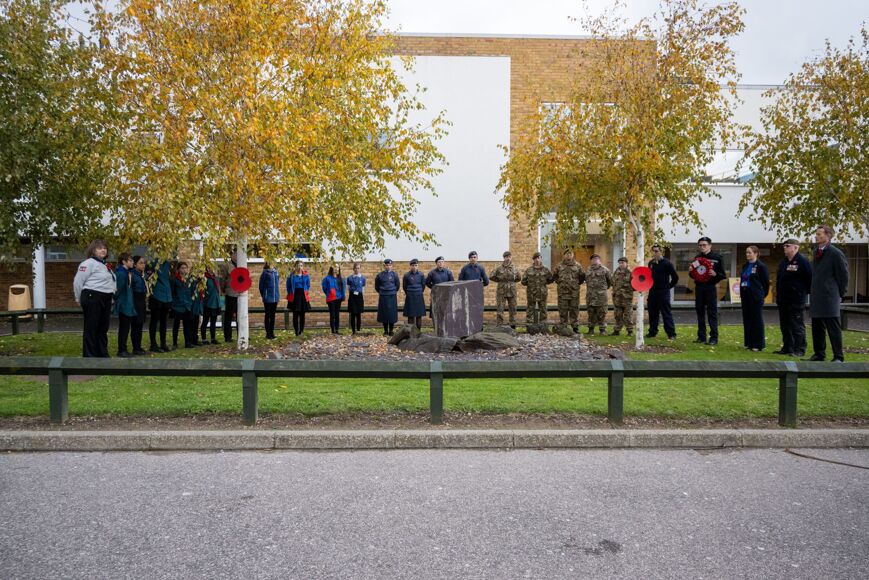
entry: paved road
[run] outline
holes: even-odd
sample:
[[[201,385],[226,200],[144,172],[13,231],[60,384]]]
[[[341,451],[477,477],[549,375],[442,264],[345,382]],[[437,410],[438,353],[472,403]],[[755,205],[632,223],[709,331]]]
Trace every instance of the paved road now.
[[[0,572],[3,578],[493,578],[869,578],[869,471],[797,457],[780,450],[705,451],[593,450],[589,451],[406,451],[311,453],[307,452],[6,454],[0,457]],[[809,454],[869,466],[869,450],[812,450]]]

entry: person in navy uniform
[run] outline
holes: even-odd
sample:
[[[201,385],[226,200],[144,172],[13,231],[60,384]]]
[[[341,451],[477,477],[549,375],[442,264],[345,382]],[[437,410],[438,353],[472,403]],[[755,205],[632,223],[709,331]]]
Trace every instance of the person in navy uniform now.
[[[842,251],[830,243],[834,233],[830,226],[823,225],[817,228],[815,235],[817,244],[814,256],[811,290],[810,310],[812,321],[812,336],[814,355],[808,360],[815,361],[824,361],[826,357],[826,335],[829,335],[834,362],[844,362],[843,342],[840,315],[841,303],[847,291],[849,276],[847,259]]]
[[[670,342],[675,340],[677,335],[671,308],[671,291],[679,281],[679,277],[671,261],[664,257],[661,246],[657,244],[652,246],[653,258],[648,265],[652,272],[653,285],[649,293],[649,315],[650,325],[647,337],[654,338],[658,333],[659,318],[663,319],[664,330]]]
[[[454,281],[454,279],[452,271],[444,267],[444,259],[442,256],[438,256],[435,261],[436,267],[429,272],[425,280],[425,286],[431,290],[437,284]],[[431,317],[431,306],[429,310]]]
[[[740,277],[740,298],[744,331],[744,348],[757,352],[763,350],[766,346],[763,316],[763,305],[770,286],[769,273],[765,264],[758,258],[759,250],[757,246],[751,245],[746,248],[746,263],[742,269]]]
[[[418,269],[419,260],[415,258],[410,261],[410,271],[404,274],[402,281],[402,289],[405,293],[405,301],[403,310],[403,314],[408,320],[408,324],[415,324],[417,328],[421,328],[421,324],[422,318],[425,314],[424,292],[425,286],[425,277]]]
[[[107,245],[101,240],[93,240],[86,250],[86,260],[79,264],[73,283],[75,301],[81,305],[84,320],[83,339],[83,356],[108,358],[108,332],[111,320],[112,302],[116,289],[115,274],[106,262],[108,251]]]
[[[721,255],[712,251],[712,243],[709,237],[703,236],[698,241],[698,247],[699,251],[692,265],[696,264],[698,259],[702,257],[711,262],[714,270],[711,277],[707,281],[701,282],[695,280],[695,307],[698,323],[697,343],[705,343],[711,346],[718,345],[718,307],[717,284],[728,277],[723,264],[723,259]],[[707,343],[707,330],[706,325],[707,319],[709,326],[709,337]]]
[[[471,251],[468,256],[469,262],[460,270],[459,281],[476,280],[481,280],[484,287],[489,285],[489,279],[483,266],[477,263],[478,255],[476,251]]]
[[[776,301],[779,312],[780,328],[782,336],[782,347],[774,353],[799,357],[804,357],[807,349],[806,330],[804,319],[804,314],[807,297],[811,288],[812,276],[812,269],[808,259],[799,253],[799,243],[796,239],[790,238],[783,243],[785,258],[779,263],[776,279]]]
[[[366,283],[366,277],[361,274],[361,265],[357,262],[353,264],[353,273],[347,279],[348,308],[348,312],[350,316],[350,326],[353,335],[361,331],[361,320],[364,309],[364,290]]]
[[[172,307],[174,318],[172,332],[172,350],[178,349],[178,338],[179,330],[183,331],[184,344],[185,348],[193,348],[195,344],[195,332],[191,333],[192,327],[193,298],[195,291],[195,286],[189,278],[189,267],[187,263],[182,261],[177,264],[174,275],[171,279],[171,284],[173,300]]]
[[[206,345],[206,331],[210,328],[210,342],[214,345],[218,344],[216,337],[216,326],[217,318],[220,313],[220,304],[219,281],[210,267],[206,265],[205,270],[205,293],[203,303],[203,317],[202,324],[200,328],[201,343]]]
[[[340,308],[345,296],[345,281],[341,274],[340,265],[334,265],[329,268],[328,274],[321,280],[321,288],[323,290],[329,312],[330,328],[332,334],[340,334]]]
[[[276,339],[274,332],[276,319],[276,312],[280,296],[280,279],[278,271],[269,262],[265,262],[258,284],[258,289],[262,298],[264,309],[264,326],[267,340]]]
[[[377,321],[383,324],[384,331],[384,335],[388,336],[392,336],[394,331],[394,326],[398,319],[397,297],[397,293],[400,287],[400,281],[398,276],[393,270],[393,261],[388,258],[383,261],[384,266],[384,270],[379,273],[375,279],[375,290],[379,295],[377,317]]]

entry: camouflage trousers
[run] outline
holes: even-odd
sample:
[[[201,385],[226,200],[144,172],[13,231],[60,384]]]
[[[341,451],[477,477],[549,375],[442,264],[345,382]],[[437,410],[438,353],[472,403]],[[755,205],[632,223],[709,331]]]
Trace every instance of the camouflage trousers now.
[[[565,325],[576,326],[578,323],[579,299],[578,297],[558,297],[558,304],[559,314],[560,320],[560,324]]]
[[[526,324],[536,324],[545,323],[547,320],[547,299],[540,299],[538,300],[528,300],[526,315]]]
[[[517,302],[515,296],[504,297],[506,296],[496,295],[496,306],[497,310],[496,319],[496,324],[499,326],[503,325],[504,321],[504,316],[503,316],[505,304],[509,313],[509,325],[516,325]]]
[[[614,303],[615,319],[615,326],[614,331],[619,332],[624,325],[628,332],[632,332],[634,327],[632,312],[632,304],[630,303],[623,304],[619,303]]]
[[[597,326],[603,331],[606,329],[606,316],[608,308],[607,305],[588,305],[587,309],[588,315],[588,326],[590,330]]]

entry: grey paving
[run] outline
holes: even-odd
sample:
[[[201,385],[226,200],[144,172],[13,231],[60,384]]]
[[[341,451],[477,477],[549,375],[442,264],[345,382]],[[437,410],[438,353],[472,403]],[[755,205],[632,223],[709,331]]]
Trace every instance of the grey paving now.
[[[207,452],[12,453],[0,455],[0,572],[3,578],[397,578],[860,578],[869,577],[869,470],[798,457],[781,450],[454,450]],[[816,457],[869,466],[869,450],[801,450]]]

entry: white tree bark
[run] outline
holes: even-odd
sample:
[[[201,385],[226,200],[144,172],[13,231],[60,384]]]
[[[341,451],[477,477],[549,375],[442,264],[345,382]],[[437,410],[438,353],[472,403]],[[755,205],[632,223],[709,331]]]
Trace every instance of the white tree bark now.
[[[238,341],[237,345],[239,350],[245,350],[249,348],[249,290],[238,294],[237,328],[238,336]],[[243,235],[238,238],[236,255],[236,265],[240,268],[247,268],[247,236]]]
[[[636,310],[635,337],[635,346],[637,350],[644,350],[644,320],[645,298],[645,292],[639,292],[637,297]],[[636,259],[636,266],[645,266],[645,238],[642,224],[635,217],[629,210],[629,218],[635,237],[637,246]]]

